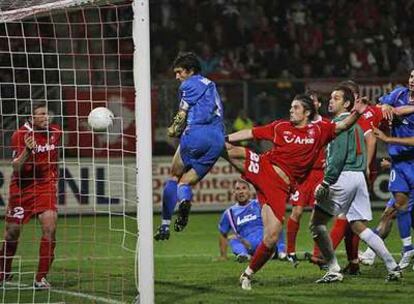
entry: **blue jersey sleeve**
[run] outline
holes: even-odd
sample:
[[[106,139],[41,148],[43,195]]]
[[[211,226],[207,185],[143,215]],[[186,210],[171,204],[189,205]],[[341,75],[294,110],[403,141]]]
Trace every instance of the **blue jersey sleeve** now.
[[[397,87],[399,88],[395,88],[394,90],[387,94],[382,96],[379,98],[379,102],[382,104],[387,104],[392,106],[396,106],[396,102],[401,95],[402,94],[408,89],[404,87]]]
[[[220,232],[220,233],[225,234],[230,233],[228,232],[232,229],[231,228],[230,222],[228,216],[229,210],[227,209],[222,215],[219,223],[218,228]]]
[[[195,105],[200,98],[204,93],[208,84],[209,83],[203,83],[200,79],[210,82],[212,82],[211,81],[205,78],[200,77],[200,78],[193,77],[183,82],[180,87],[181,97],[181,104],[185,103],[186,104],[190,107]]]

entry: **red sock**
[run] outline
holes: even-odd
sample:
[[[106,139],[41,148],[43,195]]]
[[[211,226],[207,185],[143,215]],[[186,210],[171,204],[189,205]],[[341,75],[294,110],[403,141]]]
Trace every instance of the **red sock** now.
[[[7,273],[11,272],[11,268],[13,260],[15,254],[17,249],[18,241],[3,241],[2,250],[1,248],[0,255],[0,272],[4,272]]]
[[[254,271],[252,272],[256,272],[270,259],[274,252],[274,248],[269,249],[262,241],[259,246],[257,248],[250,262],[249,267]]]
[[[332,242],[333,248],[336,249],[341,242],[344,237],[348,225],[349,225],[347,220],[345,219],[336,219],[336,220],[332,229],[330,233],[330,235]]]
[[[313,255],[315,257],[320,257],[321,255],[319,248],[316,243],[317,242],[314,242]]]
[[[296,242],[297,234],[299,230],[300,225],[299,222],[296,221],[290,217],[289,218],[287,224],[287,252],[288,254],[296,252]]]
[[[36,281],[40,281],[42,278],[46,276],[49,271],[51,265],[53,261],[54,257],[55,241],[42,237],[41,239],[39,251],[39,261],[38,270],[36,276]]]
[[[348,261],[358,260],[358,255],[359,243],[360,239],[359,236],[354,233],[353,232],[350,226],[349,225],[345,235],[345,244]]]

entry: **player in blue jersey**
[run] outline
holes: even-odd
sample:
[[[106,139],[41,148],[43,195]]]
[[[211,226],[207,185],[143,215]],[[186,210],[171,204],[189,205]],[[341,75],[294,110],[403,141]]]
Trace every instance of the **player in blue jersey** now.
[[[388,204],[383,214],[379,227],[391,227],[387,224],[397,213],[398,224],[403,244],[403,254],[399,267],[404,268],[408,266],[411,259],[414,255],[414,248],[411,243],[411,215],[409,211],[408,213],[410,197],[414,191],[414,146],[410,146],[405,142],[414,136],[414,114],[412,110],[414,103],[414,70],[412,70],[409,77],[408,83],[408,87],[400,87],[396,88],[388,94],[380,97],[379,101],[385,107],[389,106],[394,108],[402,114],[399,118],[393,120],[391,131],[391,138],[395,140],[388,140],[388,152],[391,159],[391,170],[390,175],[389,190],[393,195],[392,204]],[[372,264],[376,256],[368,251],[361,256],[361,261],[366,264]],[[381,131],[375,128],[374,133],[381,139],[379,135]],[[379,231],[380,236],[385,237],[386,233]],[[402,109],[407,110],[405,113],[401,113]]]
[[[240,179],[235,183],[234,190],[234,196],[237,203],[225,210],[221,217],[218,227],[220,234],[219,244],[220,248],[220,260],[227,260],[227,248],[229,244],[234,255],[235,255],[238,262],[244,262],[250,259],[263,238],[263,226],[260,203],[255,199],[251,199],[251,193],[249,185],[246,181]],[[275,251],[279,258],[283,259],[286,255],[284,236],[284,232],[282,229]]]
[[[187,224],[191,207],[192,193],[192,187],[202,179],[216,162],[224,148],[225,140],[225,133],[223,121],[223,109],[222,102],[214,82],[200,75],[201,68],[200,63],[196,55],[192,53],[182,53],[177,56],[173,64],[173,69],[176,79],[181,82],[179,89],[179,109],[168,131],[169,136],[179,138],[179,145],[173,158],[171,168],[171,175],[163,187],[162,221],[154,237],[156,241],[169,239],[170,233],[169,228],[173,212],[177,203],[179,203],[177,219],[174,224],[174,230],[178,232],[183,230]]]
[[[400,236],[403,246],[402,257],[399,263],[400,268],[403,269],[408,267],[412,258],[414,255],[414,248],[412,242],[411,232],[414,222],[412,216],[414,201],[414,191],[411,191],[407,208],[402,209],[397,211],[395,205],[396,200],[392,197],[388,202],[384,213],[390,214],[390,210],[395,212]],[[388,144],[397,144],[410,146],[410,145],[414,146],[414,137],[406,137],[402,138],[396,137],[391,137],[386,135],[380,130],[376,128],[373,128],[373,132],[376,137]],[[376,256],[375,253],[369,247],[360,257],[362,263],[366,265],[373,265]],[[385,239],[388,235],[390,229],[384,229],[392,226],[387,224],[391,219],[384,218],[380,223],[377,228],[380,235]],[[392,164],[384,159],[383,163],[389,168]]]

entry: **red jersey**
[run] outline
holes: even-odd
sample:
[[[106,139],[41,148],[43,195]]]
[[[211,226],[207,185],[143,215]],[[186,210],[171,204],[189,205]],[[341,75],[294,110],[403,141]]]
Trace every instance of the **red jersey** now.
[[[364,136],[369,133],[373,131],[373,127],[380,128],[381,123],[387,120],[383,115],[381,108],[373,105],[368,105],[367,109],[363,113],[357,122],[363,131]],[[377,168],[375,158],[376,160],[376,148],[373,156],[373,160],[370,165],[370,171],[372,175],[368,178],[372,183],[376,176]]]
[[[326,150],[325,148],[321,148],[319,153],[317,159],[316,159],[312,169],[321,170],[322,170],[325,168],[326,160]],[[311,122],[313,123],[317,123],[324,124],[328,123],[329,125],[331,122],[331,120],[327,118],[323,117],[319,115],[319,118]]]
[[[255,139],[265,140],[269,140],[273,142],[273,148],[265,154],[273,164],[279,167],[294,181],[301,183],[312,168],[319,155],[321,149],[335,137],[335,128],[336,124],[332,122],[320,123],[311,123],[302,128],[295,127],[290,121],[282,120],[277,120],[267,125],[253,128],[252,132]]]
[[[51,193],[56,193],[56,183],[58,179],[58,148],[61,136],[61,131],[58,125],[50,125],[48,131],[34,131],[32,127],[29,123],[25,123],[20,129],[13,133],[11,143],[13,154],[13,158],[17,158],[26,148],[24,140],[26,134],[33,136],[36,142],[36,146],[32,151],[31,155],[27,159],[19,172],[14,172],[12,178],[9,189],[11,199],[18,197],[21,199],[27,196],[33,197],[38,194]]]
[[[373,130],[373,126],[377,128],[379,128],[380,124],[386,120],[383,115],[381,108],[377,107],[378,106],[369,105],[358,120],[357,122],[363,131],[364,135],[365,135]]]

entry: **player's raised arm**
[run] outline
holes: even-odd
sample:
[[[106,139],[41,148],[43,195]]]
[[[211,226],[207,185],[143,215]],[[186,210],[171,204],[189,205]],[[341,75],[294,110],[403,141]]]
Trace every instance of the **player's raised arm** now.
[[[374,135],[378,138],[386,143],[391,144],[396,144],[405,145],[414,146],[414,137],[404,137],[406,138],[392,137],[388,136],[383,132],[377,128],[375,127],[373,127]]]
[[[226,140],[229,142],[238,142],[240,141],[253,139],[253,136],[252,129],[244,129],[246,130],[241,130],[227,135]]]
[[[26,162],[35,146],[36,146],[36,142],[33,136],[28,134],[27,133],[24,137],[24,143],[25,147],[21,153],[15,157],[14,158],[12,162],[13,171],[17,173],[20,172],[25,162]]]
[[[353,109],[350,115],[345,119],[336,123],[335,131],[336,135],[348,129],[354,124],[355,124],[367,107],[367,103],[366,105],[362,100],[365,98],[358,98],[355,102]]]

